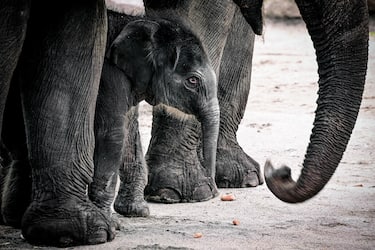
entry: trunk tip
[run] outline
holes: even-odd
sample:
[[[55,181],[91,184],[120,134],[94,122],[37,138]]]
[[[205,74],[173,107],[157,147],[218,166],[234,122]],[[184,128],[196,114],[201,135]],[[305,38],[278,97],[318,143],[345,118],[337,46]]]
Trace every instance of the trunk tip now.
[[[285,202],[292,203],[298,202],[294,196],[296,184],[293,180],[291,176],[291,169],[286,166],[282,166],[281,168],[275,169],[272,164],[270,160],[267,160],[265,164],[264,169],[265,180],[267,185],[270,190],[276,197]]]
[[[278,169],[274,169],[273,165],[269,159],[267,159],[264,167],[264,171],[265,179],[271,180],[275,179],[276,180],[291,180],[291,169],[285,165]]]
[[[272,164],[270,159],[267,159],[265,163],[264,169],[264,173],[265,179],[271,178],[272,174],[274,170],[274,168]]]

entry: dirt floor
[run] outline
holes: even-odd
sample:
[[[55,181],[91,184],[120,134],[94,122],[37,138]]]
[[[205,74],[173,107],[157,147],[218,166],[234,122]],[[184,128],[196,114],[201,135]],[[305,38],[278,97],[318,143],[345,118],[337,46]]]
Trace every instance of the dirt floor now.
[[[346,152],[338,169],[326,188],[314,198],[302,204],[292,205],[281,202],[272,195],[265,185],[254,188],[242,189],[220,189],[221,194],[230,193],[235,195],[236,201],[224,202],[218,198],[202,203],[166,205],[150,203],[151,214],[150,218],[121,218],[122,226],[114,241],[103,245],[71,248],[75,249],[249,249],[375,249],[375,29],[371,27],[370,54],[367,83],[361,109],[356,126]],[[266,20],[265,35],[256,39],[252,86],[246,113],[238,132],[238,140],[245,151],[263,165],[266,159],[270,158],[276,166],[287,164],[291,167],[295,179],[299,174],[312,126],[317,95],[317,69],[313,47],[302,21],[276,21]],[[27,249],[40,248],[31,246],[21,239],[20,231],[0,225],[0,248],[9,249]],[[141,103],[141,131],[146,148],[150,135],[151,109],[147,104]],[[240,221],[239,225],[231,224],[234,219]],[[194,238],[195,233],[201,233],[202,237]]]

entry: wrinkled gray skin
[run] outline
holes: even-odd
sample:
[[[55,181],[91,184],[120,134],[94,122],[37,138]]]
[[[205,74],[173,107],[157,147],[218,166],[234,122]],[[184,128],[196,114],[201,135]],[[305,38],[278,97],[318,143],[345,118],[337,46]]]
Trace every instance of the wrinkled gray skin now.
[[[1,48],[1,95],[8,100],[1,103],[1,185],[1,218],[6,224],[21,227],[23,236],[32,244],[67,246],[81,244],[95,244],[114,239],[114,224],[110,216],[110,206],[113,200],[118,171],[125,159],[133,157],[133,151],[124,145],[129,136],[126,129],[132,122],[127,113],[143,99],[154,105],[163,104],[196,116],[202,124],[202,132],[208,140],[204,144],[204,164],[207,168],[207,173],[213,179],[219,120],[216,76],[199,40],[177,18],[171,21],[160,19],[137,19],[108,11],[108,38],[107,33],[107,14],[103,1],[92,3],[75,1],[58,6],[38,2],[18,2],[0,4],[1,23],[0,34]],[[146,216],[149,212],[143,198],[143,187],[133,187],[128,213]],[[146,180],[146,171],[137,175]],[[58,11],[44,12],[49,8],[57,8]],[[214,182],[212,188],[216,190]]]
[[[292,203],[301,202],[314,196],[323,188],[333,174],[339,163],[345,150],[357,118],[365,82],[368,56],[368,12],[366,0],[345,1],[297,0],[297,4],[304,20],[316,50],[319,78],[319,94],[314,125],[307,150],[301,175],[296,182],[291,179],[289,167],[285,167],[275,170],[269,160],[265,164],[266,182],[271,191],[281,200]],[[208,48],[208,52],[218,76],[218,95],[221,112],[221,117],[217,157],[216,183],[220,187],[230,187],[255,186],[262,183],[258,165],[240,149],[236,141],[235,134],[245,108],[250,82],[251,57],[253,38],[249,30],[238,15],[240,11],[256,33],[261,32],[260,5],[262,1],[239,0],[234,2],[241,8],[237,9],[231,1],[162,1],[148,0],[145,5],[150,9],[161,8],[173,8],[185,18],[192,21],[193,25],[204,45]],[[193,191],[206,183],[201,178],[203,170],[199,163],[199,149],[197,157],[196,150],[199,143],[199,126],[192,120],[179,120],[163,109],[156,109],[154,113],[152,139],[147,154],[147,162],[150,168],[149,181],[146,192],[150,200],[168,203],[186,201],[206,200],[213,196],[208,191],[199,195]],[[164,152],[173,145],[173,157],[165,157]]]
[[[94,112],[105,48],[106,20],[103,2],[65,1],[56,7],[59,2],[43,1],[33,2],[33,11],[30,12],[30,1],[11,1],[0,2],[0,128],[5,129],[5,103],[12,80],[19,83],[20,89],[23,115],[27,141],[18,146],[18,152],[10,152],[10,156],[4,148],[5,139],[0,142],[0,147],[2,155],[1,164],[8,164],[10,160],[23,161],[25,144],[32,169],[33,199],[24,216],[22,225],[24,237],[33,243],[56,245],[83,244],[92,244],[104,242],[114,237],[110,219],[105,212],[93,204],[86,195],[86,188],[93,174],[94,130]],[[322,189],[334,172],[344,152],[356,120],[362,96],[366,72],[368,52],[368,14],[365,0],[338,1],[296,0],[316,48],[319,71],[319,95],[314,125],[302,172],[297,182],[292,181],[288,168],[274,170],[268,162],[265,171],[266,181],[271,190],[281,199],[288,202],[300,202],[312,197]],[[240,1],[241,13],[247,13],[249,4],[254,1]],[[22,73],[17,73],[16,66]]]

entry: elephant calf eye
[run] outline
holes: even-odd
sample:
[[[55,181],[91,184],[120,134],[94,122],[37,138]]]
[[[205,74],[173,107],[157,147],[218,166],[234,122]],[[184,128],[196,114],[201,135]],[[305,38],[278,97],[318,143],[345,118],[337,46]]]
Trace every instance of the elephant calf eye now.
[[[199,79],[197,77],[193,76],[191,77],[190,77],[187,79],[190,85],[195,86],[199,84]]]
[[[201,85],[201,79],[199,77],[195,76],[191,76],[185,80],[184,85],[187,88],[191,90],[192,90],[196,91]]]

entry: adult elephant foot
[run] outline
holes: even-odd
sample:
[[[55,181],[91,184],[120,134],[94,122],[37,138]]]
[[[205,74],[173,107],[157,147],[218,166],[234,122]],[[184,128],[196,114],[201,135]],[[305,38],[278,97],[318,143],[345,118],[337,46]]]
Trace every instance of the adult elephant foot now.
[[[149,166],[149,180],[145,190],[145,196],[148,201],[167,203],[192,202],[206,201],[215,197],[218,195],[217,187],[213,179],[207,173],[207,169],[203,166],[202,153],[200,147],[200,137],[201,125],[194,117],[171,109],[165,106],[154,107],[153,118],[152,136],[146,157],[148,168]]]
[[[264,180],[261,174],[260,167],[256,161],[246,154],[236,141],[227,141],[219,140],[218,145],[217,153],[216,174],[216,183],[219,188],[236,188],[255,187],[264,183]]]
[[[25,213],[22,223],[22,233],[26,240],[32,244],[39,245],[46,245],[63,247],[86,244],[100,244],[114,239],[114,224],[108,216],[101,211],[87,199],[71,198],[67,199],[54,199],[41,202],[33,201]]]

